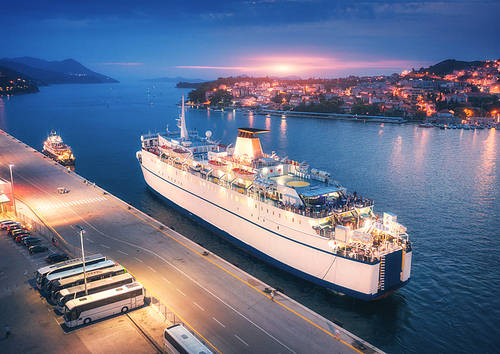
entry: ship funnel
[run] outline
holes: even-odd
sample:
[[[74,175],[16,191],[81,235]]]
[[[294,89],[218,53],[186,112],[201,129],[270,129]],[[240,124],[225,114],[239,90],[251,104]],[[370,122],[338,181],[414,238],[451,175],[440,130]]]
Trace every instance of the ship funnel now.
[[[252,128],[238,128],[239,133],[236,142],[234,153],[234,155],[243,158],[251,159],[252,160],[260,157],[263,155],[262,148],[260,143],[260,139],[255,134],[269,132],[269,130],[265,130]]]

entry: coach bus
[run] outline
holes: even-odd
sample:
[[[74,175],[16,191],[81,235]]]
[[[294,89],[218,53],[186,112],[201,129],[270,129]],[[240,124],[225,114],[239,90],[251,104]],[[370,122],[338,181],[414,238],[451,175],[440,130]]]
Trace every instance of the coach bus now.
[[[64,315],[65,325],[70,328],[95,321],[115,314],[128,312],[130,310],[144,305],[144,289],[141,283],[135,282],[120,287],[107,290],[68,301],[65,306]]]
[[[181,324],[177,324],[164,329],[164,343],[167,349],[167,353],[194,354],[200,354],[207,353],[205,354],[213,353],[203,344],[190,332]]]
[[[127,273],[91,282],[87,286],[87,295],[89,295],[103,291],[119,287],[126,284],[132,283],[135,279],[131,274]],[[80,285],[65,289],[58,292],[55,298],[55,302],[57,303],[57,308],[56,308],[59,313],[63,313],[65,304],[69,301],[86,295],[84,285]]]
[[[61,262],[48,266],[43,267],[38,269],[35,274],[36,285],[38,289],[42,289],[45,280],[48,275],[68,270],[82,266],[82,258],[76,258]],[[101,262],[106,260],[106,257],[101,254],[96,254],[85,257],[85,261],[86,265],[90,265]]]
[[[83,284],[85,278],[83,273],[66,278],[58,280],[52,283],[51,287],[47,289],[47,298],[54,301],[57,293],[61,290],[75,286]],[[111,267],[99,269],[91,271],[86,271],[86,276],[87,284],[94,281],[122,274],[126,272],[124,268],[120,265],[116,265]]]
[[[48,275],[45,279],[43,284],[42,291],[46,293],[49,292],[55,282],[59,280],[68,278],[73,276],[78,275],[83,273],[83,266],[80,267],[53,274]],[[114,261],[110,260],[106,260],[101,262],[90,265],[85,265],[85,271],[88,272],[99,269],[112,267],[116,265]]]

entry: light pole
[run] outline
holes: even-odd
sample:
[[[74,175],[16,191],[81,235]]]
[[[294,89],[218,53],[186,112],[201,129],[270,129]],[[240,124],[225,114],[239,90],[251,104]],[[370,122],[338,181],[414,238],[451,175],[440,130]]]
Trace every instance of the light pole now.
[[[87,284],[86,272],[85,267],[85,258],[84,249],[83,238],[83,234],[85,231],[86,230],[82,227],[78,225],[75,225],[75,227],[79,229],[80,238],[81,242],[82,260],[84,277],[84,281],[85,295],[88,295]]]
[[[14,212],[16,217],[17,217],[17,212],[15,200],[14,189],[14,185],[13,176],[12,167],[14,167],[14,165],[13,164],[9,164],[10,175],[11,181],[11,191],[13,203]]]

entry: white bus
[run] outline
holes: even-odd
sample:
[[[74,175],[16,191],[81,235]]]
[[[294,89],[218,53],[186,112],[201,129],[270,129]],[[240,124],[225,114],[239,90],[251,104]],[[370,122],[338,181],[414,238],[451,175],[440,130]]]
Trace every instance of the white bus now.
[[[38,289],[43,289],[44,280],[49,274],[53,274],[82,266],[82,258],[76,258],[61,262],[48,266],[43,267],[38,269],[35,275],[36,284]],[[101,254],[96,254],[85,257],[86,265],[90,265],[96,263],[106,260],[106,257]]]
[[[43,284],[42,291],[50,294],[51,287],[53,286],[53,283],[61,279],[65,279],[73,276],[78,275],[83,273],[83,267],[81,264],[80,267],[53,274],[49,274],[45,279]],[[112,267],[116,265],[114,261],[110,260],[106,260],[101,262],[85,266],[86,272],[87,272],[99,269]]]
[[[58,280],[52,283],[50,288],[51,289],[47,288],[47,298],[54,301],[56,294],[61,290],[75,286],[83,284],[85,278],[83,273],[69,277]],[[91,282],[102,279],[122,274],[126,272],[124,268],[120,265],[116,265],[111,267],[99,269],[91,271],[86,271],[86,279],[88,284]]]
[[[64,317],[66,327],[73,327],[89,323],[96,320],[120,313],[125,313],[132,309],[143,306],[144,302],[144,290],[142,284],[138,282],[124,285],[120,287],[104,291],[72,300],[68,301],[65,306]]]
[[[100,280],[94,281],[88,284],[87,285],[87,289],[88,295],[94,294],[102,291],[119,287],[126,284],[132,283],[135,279],[130,273],[123,274]],[[80,285],[65,289],[58,292],[55,298],[55,302],[57,303],[57,308],[56,308],[59,313],[63,313],[65,304],[69,301],[86,295],[84,285]]]
[[[167,349],[167,353],[194,354],[208,354],[213,352],[204,345],[189,331],[181,324],[177,324],[164,329],[164,343]]]

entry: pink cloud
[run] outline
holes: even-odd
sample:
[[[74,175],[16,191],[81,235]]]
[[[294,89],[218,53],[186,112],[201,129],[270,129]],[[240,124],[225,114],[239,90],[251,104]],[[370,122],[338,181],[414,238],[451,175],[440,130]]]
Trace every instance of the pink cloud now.
[[[124,66],[139,66],[144,64],[141,62],[106,62],[104,63],[100,63],[103,65],[107,65]]]
[[[277,73],[302,74],[308,74],[321,72],[325,74],[328,72],[365,69],[372,70],[398,70],[423,66],[428,63],[406,60],[381,59],[367,60],[351,60],[344,58],[340,58],[321,56],[261,56],[263,57],[244,58],[240,59],[243,63],[249,65],[237,66],[211,66],[203,65],[181,66],[175,68],[184,69],[219,70],[240,71],[251,73],[256,73],[273,74]]]

